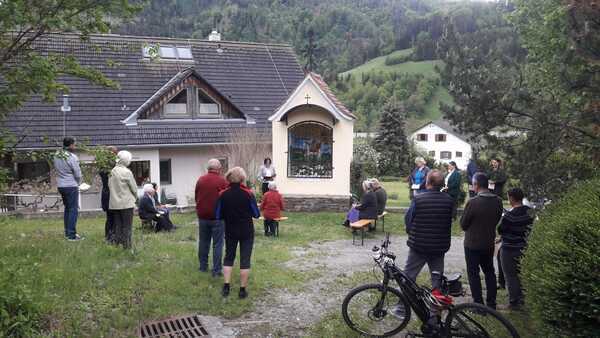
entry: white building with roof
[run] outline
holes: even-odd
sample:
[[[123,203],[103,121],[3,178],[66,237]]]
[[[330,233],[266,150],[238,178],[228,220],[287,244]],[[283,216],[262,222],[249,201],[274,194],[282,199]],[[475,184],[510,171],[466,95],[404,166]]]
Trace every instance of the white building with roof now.
[[[410,136],[417,148],[423,151],[440,163],[447,163],[451,161],[455,161],[459,169],[465,170],[472,153],[472,147],[465,136],[460,134],[445,121],[430,121],[413,131]]]

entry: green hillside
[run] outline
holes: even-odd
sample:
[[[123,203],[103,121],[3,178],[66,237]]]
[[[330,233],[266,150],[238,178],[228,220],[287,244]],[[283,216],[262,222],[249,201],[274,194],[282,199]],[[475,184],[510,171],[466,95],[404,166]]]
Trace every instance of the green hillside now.
[[[407,56],[412,53],[412,49],[404,49],[370,60],[362,65],[342,73],[340,75],[344,76],[349,74],[356,75],[366,73],[383,71],[384,72],[397,72],[413,74],[422,74],[427,77],[439,77],[434,68],[437,65],[442,68],[443,62],[439,60],[429,61],[421,61],[417,62],[411,61],[395,65],[386,65],[385,62],[386,57],[391,56]]]
[[[405,49],[393,52],[390,54],[375,58],[355,68],[349,70],[340,74],[340,78],[344,78],[350,75],[357,80],[365,74],[390,73],[401,73],[415,75],[421,75],[425,78],[430,79],[439,80],[440,76],[435,67],[444,67],[444,63],[440,60],[424,61],[409,61],[394,65],[386,65],[385,61],[388,56],[395,57],[408,56],[412,53],[412,49]],[[426,102],[422,105],[423,109],[422,113],[417,117],[411,117],[407,124],[408,128],[416,127],[428,120],[435,120],[442,117],[442,113],[439,107],[440,102],[451,105],[454,101],[448,91],[444,86],[435,84],[436,86],[428,97]],[[351,107],[353,102],[344,102]],[[376,120],[376,117],[371,117],[372,120]],[[342,92],[341,97],[345,97]],[[363,128],[362,124],[359,128]]]

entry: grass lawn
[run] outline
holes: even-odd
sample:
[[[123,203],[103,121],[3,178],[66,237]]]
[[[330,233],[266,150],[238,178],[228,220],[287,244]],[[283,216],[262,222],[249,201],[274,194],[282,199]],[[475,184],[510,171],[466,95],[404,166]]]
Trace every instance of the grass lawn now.
[[[49,330],[49,336],[64,337],[130,337],[142,320],[157,319],[174,315],[194,313],[230,318],[234,318],[252,310],[253,304],[267,289],[299,287],[307,280],[322,272],[300,273],[285,267],[282,263],[292,258],[292,247],[305,246],[312,242],[352,238],[351,233],[340,226],[344,216],[338,213],[289,213],[290,219],[281,225],[281,237],[277,239],[261,237],[262,223],[256,222],[256,237],[249,288],[250,298],[242,301],[233,296],[224,300],[220,295],[222,279],[214,279],[208,274],[199,272],[196,253],[197,227],[194,214],[174,214],[173,221],[182,227],[173,233],[147,234],[134,230],[134,251],[126,251],[103,243],[104,220],[100,218],[81,218],[77,230],[87,238],[80,242],[68,242],[63,239],[63,226],[61,219],[19,220],[11,219],[0,221],[0,230],[4,234],[0,239],[0,279],[9,279],[8,285],[23,285],[41,309],[44,327]],[[395,233],[403,233],[401,214],[390,214],[386,220],[386,230]],[[237,292],[239,273],[235,270],[232,285]]]
[[[422,74],[427,77],[439,77],[439,75],[434,68],[435,65],[442,66],[444,65],[441,60],[423,61],[413,62],[415,61],[410,61],[394,65],[386,65],[385,60],[388,55],[384,55],[370,60],[367,62],[359,66],[340,74],[343,76],[350,74],[357,75],[374,71],[393,72],[397,72],[413,74]],[[396,51],[390,54],[391,56],[402,55],[407,55],[411,53],[413,49],[405,49]]]
[[[394,181],[385,181],[381,183],[385,189],[387,193],[388,198],[386,206],[395,207],[409,207],[410,203],[408,184],[406,181],[406,178],[402,178]]]

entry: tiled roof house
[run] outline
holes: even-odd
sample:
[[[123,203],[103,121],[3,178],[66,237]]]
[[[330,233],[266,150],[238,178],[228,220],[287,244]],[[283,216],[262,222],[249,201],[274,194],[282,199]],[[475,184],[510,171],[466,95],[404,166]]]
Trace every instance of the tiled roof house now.
[[[168,193],[177,196],[177,203],[184,205],[193,203],[193,188],[196,180],[205,170],[204,166],[209,158],[218,157],[227,162],[218,146],[232,142],[231,134],[240,129],[254,129],[266,143],[272,144],[272,123],[269,119],[286,103],[292,102],[292,95],[301,95],[299,86],[309,79],[316,89],[312,96],[321,96],[322,106],[330,105],[329,110],[349,120],[356,118],[349,110],[337,100],[321,77],[313,73],[305,74],[292,48],[286,45],[112,35],[92,35],[85,41],[75,34],[55,33],[45,36],[37,41],[34,48],[47,55],[54,54],[73,55],[82,65],[96,68],[120,85],[117,89],[102,87],[78,78],[65,77],[60,80],[70,88],[68,95],[70,111],[62,112],[63,99],[59,96],[54,103],[43,102],[39,96],[32,97],[19,111],[10,113],[4,123],[6,128],[20,138],[19,149],[49,149],[58,147],[64,135],[73,136],[80,142],[90,145],[112,145],[131,151],[134,157],[131,168],[139,184],[145,181],[159,182]],[[15,166],[21,178],[39,173],[40,165],[22,163]],[[271,154],[254,154],[260,159]],[[286,163],[275,163],[278,168],[285,167]],[[331,160],[331,154],[322,157]]]

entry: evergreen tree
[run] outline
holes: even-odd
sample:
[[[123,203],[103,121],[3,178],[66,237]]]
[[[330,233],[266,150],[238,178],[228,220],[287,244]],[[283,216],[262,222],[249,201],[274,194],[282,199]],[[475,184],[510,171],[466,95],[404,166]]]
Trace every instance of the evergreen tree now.
[[[410,151],[410,144],[405,134],[406,108],[392,97],[386,104],[381,115],[379,132],[374,141],[374,147],[380,154],[379,169],[380,175],[400,175],[405,174],[408,170]]]

